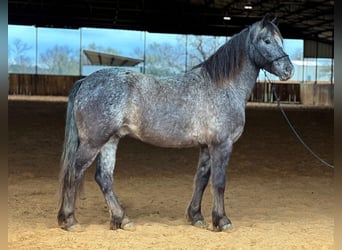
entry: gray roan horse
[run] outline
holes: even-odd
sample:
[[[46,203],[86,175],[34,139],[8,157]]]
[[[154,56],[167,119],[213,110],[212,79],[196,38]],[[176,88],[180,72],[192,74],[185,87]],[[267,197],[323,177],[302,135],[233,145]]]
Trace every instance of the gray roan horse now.
[[[128,135],[147,143],[163,147],[189,147],[198,146],[200,150],[198,167],[194,180],[194,192],[186,213],[190,224],[200,227],[206,225],[201,210],[202,195],[210,177],[213,198],[212,217],[213,231],[229,230],[232,225],[226,214],[224,206],[224,195],[226,179],[226,169],[233,145],[243,132],[245,121],[245,107],[257,78],[260,69],[265,69],[283,80],[289,79],[293,74],[293,66],[288,56],[283,49],[283,40],[275,21],[271,21],[268,16],[244,29],[230,39],[206,60],[186,73],[172,77],[158,78],[122,69],[106,69],[100,70],[76,82],[70,92],[67,110],[64,149],[62,157],[61,182],[61,197],[58,221],[60,226],[67,230],[78,224],[75,215],[75,203],[82,184],[85,171],[96,158],[96,171],[95,178],[102,191],[109,208],[111,229],[128,228],[132,225],[113,191],[113,177],[118,143],[121,138]]]

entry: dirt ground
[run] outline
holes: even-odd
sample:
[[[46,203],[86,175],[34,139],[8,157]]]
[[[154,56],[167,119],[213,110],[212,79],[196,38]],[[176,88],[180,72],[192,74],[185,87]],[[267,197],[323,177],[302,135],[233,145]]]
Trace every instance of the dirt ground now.
[[[209,186],[203,198],[203,212],[208,225],[208,229],[200,229],[189,225],[185,218],[185,211],[192,193],[192,184],[197,162],[198,149],[168,149],[154,147],[129,138],[123,139],[119,145],[115,175],[115,190],[126,212],[136,225],[134,231],[109,230],[109,214],[102,194],[94,179],[94,165],[87,171],[84,193],[79,200],[76,214],[81,226],[77,231],[67,232],[59,228],[56,221],[59,186],[59,160],[62,147],[64,128],[66,103],[64,98],[56,98],[48,100],[41,98],[32,99],[11,97],[8,104],[9,131],[8,154],[8,249],[196,249],[334,249],[334,225],[333,170],[324,166],[310,155],[292,134],[276,107],[265,105],[251,105],[247,108],[245,132],[234,147],[228,170],[225,198],[227,213],[233,223],[234,229],[230,232],[212,232],[211,227],[211,194]],[[287,105],[286,109],[289,117],[305,141],[327,161],[333,164],[333,110],[325,108],[295,108]]]

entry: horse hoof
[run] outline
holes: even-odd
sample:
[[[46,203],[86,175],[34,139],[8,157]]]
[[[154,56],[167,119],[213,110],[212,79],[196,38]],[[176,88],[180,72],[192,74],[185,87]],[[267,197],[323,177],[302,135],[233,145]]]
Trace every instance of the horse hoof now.
[[[226,232],[231,231],[233,228],[232,224],[228,223],[230,224],[227,224],[223,225],[220,229],[221,231]]]
[[[200,228],[204,228],[206,225],[204,221],[205,220],[197,220],[197,221],[192,223],[193,226]]]
[[[62,227],[64,230],[72,232],[78,232],[82,231],[82,229],[81,225],[77,223],[78,224],[74,224],[70,226],[68,226],[66,225]]]
[[[133,222],[129,220],[129,218],[128,217],[124,217],[124,218],[121,224],[121,229],[129,231],[135,231],[135,226]]]
[[[135,231],[135,226],[133,222],[129,222],[121,226],[121,230],[122,229],[126,231]]]

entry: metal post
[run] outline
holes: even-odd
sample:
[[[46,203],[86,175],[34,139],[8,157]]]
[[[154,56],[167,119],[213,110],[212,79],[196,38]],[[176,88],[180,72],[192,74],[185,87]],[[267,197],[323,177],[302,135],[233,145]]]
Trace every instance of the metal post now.
[[[39,28],[35,27],[36,31],[36,56],[35,71],[36,76],[38,73],[38,29]]]
[[[188,64],[187,66],[188,62],[187,64],[188,54],[188,36],[186,33],[185,38],[185,72],[187,72],[187,68]]]
[[[146,31],[144,31],[144,46],[143,59],[144,57],[143,61],[144,59],[143,67],[143,71],[144,75],[146,72]]]
[[[80,32],[80,47],[79,62],[79,73],[81,77],[82,75],[82,28],[79,28]]]

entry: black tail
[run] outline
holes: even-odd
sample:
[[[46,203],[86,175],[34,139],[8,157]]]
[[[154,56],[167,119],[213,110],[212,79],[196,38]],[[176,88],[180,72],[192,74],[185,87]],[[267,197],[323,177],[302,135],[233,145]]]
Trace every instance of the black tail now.
[[[83,80],[81,79],[75,83],[71,89],[69,96],[67,108],[66,118],[65,135],[62,155],[61,160],[61,170],[60,175],[62,187],[62,190],[67,187],[73,186],[73,181],[75,181],[75,157],[77,149],[79,144],[78,135],[78,130],[76,125],[74,107],[74,103],[76,95],[81,84]],[[78,189],[82,188],[78,184]]]

